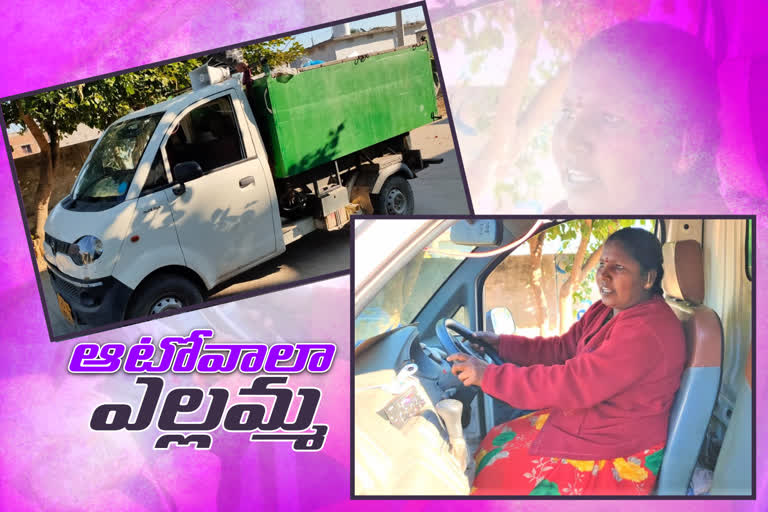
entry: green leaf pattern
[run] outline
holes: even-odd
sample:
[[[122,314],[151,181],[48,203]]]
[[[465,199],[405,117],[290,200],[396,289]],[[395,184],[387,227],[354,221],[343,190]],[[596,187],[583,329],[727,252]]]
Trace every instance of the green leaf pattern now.
[[[557,484],[546,479],[542,479],[530,493],[530,495],[561,495]]]

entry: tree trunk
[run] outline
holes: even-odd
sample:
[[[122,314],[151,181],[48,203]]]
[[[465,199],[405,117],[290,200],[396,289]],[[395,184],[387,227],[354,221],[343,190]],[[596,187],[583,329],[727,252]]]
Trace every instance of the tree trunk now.
[[[543,245],[545,234],[541,233],[536,236],[528,240],[530,251],[530,262],[531,274],[529,282],[531,283],[530,288],[535,310],[537,324],[540,330],[540,335],[545,336],[548,332],[548,325],[547,323],[548,315],[546,298],[542,288],[542,267]]]
[[[604,245],[604,243],[590,255],[586,263],[582,267],[582,276],[587,276],[595,267],[599,261],[601,256]]]
[[[573,321],[572,308],[572,293],[576,286],[581,284],[584,276],[584,262],[587,248],[589,244],[592,228],[592,219],[585,220],[586,229],[581,238],[578,249],[575,255],[570,275],[562,285],[559,294],[559,327],[560,333],[564,333],[570,326]]]
[[[495,188],[500,181],[499,174],[507,171],[514,162],[505,160],[506,146],[517,138],[517,121],[528,81],[527,78],[536,55],[543,22],[539,6],[533,2],[526,14],[528,23],[517,23],[519,45],[516,49],[512,65],[509,71],[504,89],[496,107],[496,116],[495,127],[487,147],[485,161],[500,165],[497,167],[492,165],[475,175],[472,180],[476,185],[472,190],[473,204],[485,211],[497,211]],[[520,30],[521,25],[528,29],[522,34]],[[517,9],[514,16],[519,16]]]
[[[41,163],[39,173],[39,179],[35,199],[35,225],[34,232],[35,238],[33,244],[37,258],[42,259],[43,251],[44,227],[48,214],[49,204],[53,189],[54,171],[58,154],[58,145],[57,134],[51,130],[48,134],[51,139],[49,144],[42,129],[30,115],[22,112],[21,117],[41,149]]]

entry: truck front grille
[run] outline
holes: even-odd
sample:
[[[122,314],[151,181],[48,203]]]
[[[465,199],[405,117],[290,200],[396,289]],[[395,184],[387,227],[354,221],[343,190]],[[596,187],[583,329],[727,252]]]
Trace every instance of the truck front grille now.
[[[75,300],[79,299],[82,288],[79,287],[65,280],[58,277],[54,272],[50,272],[49,274],[51,278],[54,289],[66,299]]]

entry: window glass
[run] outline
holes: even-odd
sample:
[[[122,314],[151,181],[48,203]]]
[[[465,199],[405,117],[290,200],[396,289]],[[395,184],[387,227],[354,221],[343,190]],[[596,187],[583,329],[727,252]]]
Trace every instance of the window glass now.
[[[468,327],[470,326],[470,321],[466,307],[462,305],[451,318],[456,321]]]
[[[182,119],[170,136],[165,147],[171,169],[181,162],[194,161],[198,163],[205,174],[215,169],[241,160],[245,157],[235,116],[230,98],[226,96],[209,102],[193,110]]]
[[[145,195],[154,192],[163,188],[169,184],[166,173],[161,154],[158,152],[151,167],[142,191],[142,195]]]
[[[73,190],[73,198],[79,201],[96,202],[119,202],[124,199],[131,183],[137,166],[141,160],[147,145],[162,115],[160,113],[117,122],[108,128],[99,140],[79,174]]]
[[[542,232],[520,246],[503,260],[488,276],[483,285],[483,317],[493,308],[500,307],[509,309],[516,326],[516,334],[527,336],[556,335],[568,329],[600,296],[595,283],[596,266],[599,261],[599,251],[605,239],[613,232],[623,227],[634,226],[654,231],[654,220],[578,219],[559,224]],[[574,262],[581,263],[574,273]]]
[[[450,230],[447,230],[437,238],[400,270],[392,278],[357,317],[355,321],[355,336],[356,344],[378,334],[412,322],[427,302],[465,259],[460,253],[468,253],[474,250],[475,246],[459,246],[450,241]]]

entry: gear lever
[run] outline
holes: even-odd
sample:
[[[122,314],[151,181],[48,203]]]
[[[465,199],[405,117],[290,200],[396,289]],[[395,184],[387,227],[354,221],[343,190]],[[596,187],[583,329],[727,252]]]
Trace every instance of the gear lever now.
[[[468,460],[467,457],[467,448],[463,433],[461,421],[463,405],[460,401],[453,399],[443,399],[436,404],[436,411],[443,421],[448,432],[450,445],[450,451],[457,461],[462,471],[466,469]]]

